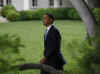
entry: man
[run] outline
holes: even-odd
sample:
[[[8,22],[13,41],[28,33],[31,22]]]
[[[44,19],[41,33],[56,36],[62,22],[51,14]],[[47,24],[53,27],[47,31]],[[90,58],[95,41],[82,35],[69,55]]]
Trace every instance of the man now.
[[[41,64],[44,64],[49,65],[56,69],[57,70],[63,70],[63,66],[65,63],[65,62],[61,53],[61,49],[60,51],[61,45],[61,36],[57,28],[53,25],[54,21],[54,17],[50,14],[46,13],[43,17],[43,23],[46,28],[47,28],[45,32],[44,39],[44,56],[40,61]],[[46,72],[45,71],[41,70],[41,74],[50,74]]]

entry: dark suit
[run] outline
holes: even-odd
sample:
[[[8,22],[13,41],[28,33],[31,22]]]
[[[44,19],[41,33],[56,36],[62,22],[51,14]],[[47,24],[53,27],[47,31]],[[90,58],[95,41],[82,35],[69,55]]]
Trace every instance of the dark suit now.
[[[45,39],[44,37],[44,55],[46,58],[47,59],[45,63],[46,64],[51,66],[58,70],[62,70],[63,68],[63,64],[64,66],[65,62],[61,53],[61,49],[60,51],[61,45],[61,36],[58,30],[55,26],[52,25],[49,31],[48,32],[47,36],[46,37]],[[41,74],[48,74],[50,73],[43,72],[42,70]]]

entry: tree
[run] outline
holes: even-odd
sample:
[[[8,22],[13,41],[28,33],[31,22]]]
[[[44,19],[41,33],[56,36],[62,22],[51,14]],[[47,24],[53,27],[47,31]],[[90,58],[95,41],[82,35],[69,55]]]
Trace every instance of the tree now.
[[[86,25],[86,29],[89,40],[90,39],[97,36],[98,34],[97,35],[98,30],[97,27],[98,25],[96,20],[92,12],[87,4],[84,0],[70,0],[72,3],[74,7],[75,7],[79,14],[82,19]],[[95,47],[97,46],[97,44],[91,40],[92,45]]]
[[[79,14],[82,19],[86,25],[85,24],[86,28],[87,34],[89,42],[91,45],[92,47],[93,45],[94,51],[90,53],[92,54],[88,54],[89,56],[89,60],[90,58],[89,62],[90,66],[89,64],[90,67],[87,69],[90,70],[92,74],[95,74],[95,70],[96,69],[92,68],[92,64],[99,64],[100,66],[100,44],[99,46],[100,42],[100,26],[98,22],[97,23],[96,19],[93,14],[91,10],[85,1],[86,0],[69,0],[71,1],[73,6],[75,7]],[[86,61],[88,61],[87,59]]]

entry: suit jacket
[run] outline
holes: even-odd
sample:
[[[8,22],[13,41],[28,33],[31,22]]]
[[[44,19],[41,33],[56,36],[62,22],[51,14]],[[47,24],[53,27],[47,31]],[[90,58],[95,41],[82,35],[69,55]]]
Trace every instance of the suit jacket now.
[[[46,39],[44,37],[44,55],[47,59],[45,63],[45,64],[50,65],[57,69],[62,69],[63,65],[66,63],[61,53],[61,49],[60,51],[61,45],[61,36],[58,30],[55,26],[52,25],[49,31],[48,32]]]

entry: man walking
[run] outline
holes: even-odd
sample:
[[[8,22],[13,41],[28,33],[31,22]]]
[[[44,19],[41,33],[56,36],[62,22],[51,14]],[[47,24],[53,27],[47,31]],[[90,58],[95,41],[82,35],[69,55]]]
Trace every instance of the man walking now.
[[[59,30],[53,25],[54,21],[54,19],[53,15],[52,15],[48,13],[46,13],[43,17],[43,24],[46,28],[46,30],[44,36],[44,56],[40,61],[41,64],[45,64],[51,66],[57,70],[63,70],[63,67],[66,62],[65,62],[61,53],[61,48],[60,50],[61,46],[61,36]],[[41,74],[50,74],[46,72],[42,70],[41,70]]]

